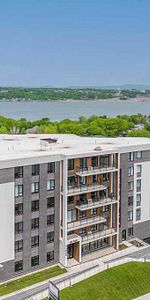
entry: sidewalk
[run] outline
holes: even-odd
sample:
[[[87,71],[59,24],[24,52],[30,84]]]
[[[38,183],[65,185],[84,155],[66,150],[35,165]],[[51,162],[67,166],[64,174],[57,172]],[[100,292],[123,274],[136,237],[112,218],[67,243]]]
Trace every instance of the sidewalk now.
[[[150,293],[145,295],[144,295],[133,300],[149,300],[150,298]]]

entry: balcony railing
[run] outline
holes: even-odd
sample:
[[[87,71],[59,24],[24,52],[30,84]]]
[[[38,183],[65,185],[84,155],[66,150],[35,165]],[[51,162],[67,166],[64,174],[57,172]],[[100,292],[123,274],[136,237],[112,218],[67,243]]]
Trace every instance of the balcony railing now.
[[[80,210],[85,210],[98,207],[103,206],[105,204],[109,205],[110,204],[117,201],[117,199],[113,197],[103,197],[103,198],[87,199],[89,200],[79,201],[77,203],[76,208]]]
[[[93,166],[81,168],[78,170],[77,170],[76,174],[80,176],[86,176],[94,174],[106,173],[111,172],[117,170],[117,167],[114,165],[103,165],[99,166]]]
[[[106,219],[101,216],[94,216],[96,217],[82,219],[82,220],[72,222],[67,224],[68,231],[69,230],[76,230],[76,229],[92,225],[101,223],[105,223],[106,221]]]
[[[116,229],[114,228],[109,228],[111,229],[107,229],[97,232],[93,232],[95,233],[90,232],[87,234],[83,236],[82,237],[82,241],[83,243],[99,239],[100,238],[101,238],[113,235],[117,233]]]
[[[96,182],[93,183],[89,185],[82,185],[75,187],[77,186],[68,186],[68,194],[84,193],[89,191],[102,190],[108,189],[106,188],[108,187],[100,184],[101,183]]]

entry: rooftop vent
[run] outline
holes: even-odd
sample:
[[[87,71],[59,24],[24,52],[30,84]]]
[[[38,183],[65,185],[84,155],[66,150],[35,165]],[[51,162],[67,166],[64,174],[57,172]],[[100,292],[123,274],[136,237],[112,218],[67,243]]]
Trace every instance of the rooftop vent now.
[[[57,139],[52,138],[54,139],[50,138],[42,138],[44,139],[40,139],[40,141],[46,142],[50,144],[52,143],[56,143],[57,141]]]
[[[93,149],[96,151],[101,151],[103,149],[101,147],[97,146],[97,147]]]

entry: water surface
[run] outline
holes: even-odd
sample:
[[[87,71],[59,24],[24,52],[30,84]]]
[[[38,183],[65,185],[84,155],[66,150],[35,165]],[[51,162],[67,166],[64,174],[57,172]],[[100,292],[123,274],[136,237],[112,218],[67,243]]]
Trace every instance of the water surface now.
[[[44,117],[48,117],[51,121],[57,120],[61,120],[67,118],[74,119],[78,119],[78,117],[82,115],[86,116],[90,116],[94,114],[99,115],[106,115],[112,117],[123,114],[135,114],[139,113],[146,114],[150,114],[150,100],[138,101],[132,100],[131,102],[127,101],[111,101],[53,101],[45,102],[47,101],[19,102],[12,102],[8,101],[4,102],[0,102],[0,115],[4,116],[19,119],[24,117],[29,120],[36,120]]]

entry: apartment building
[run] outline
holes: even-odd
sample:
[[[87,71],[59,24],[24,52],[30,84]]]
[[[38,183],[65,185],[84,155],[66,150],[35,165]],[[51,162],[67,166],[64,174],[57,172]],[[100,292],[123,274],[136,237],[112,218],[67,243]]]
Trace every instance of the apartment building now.
[[[2,266],[0,270],[0,278],[8,278],[23,273],[27,273],[38,268],[43,268],[58,262],[67,267],[71,259],[79,263],[85,258],[90,259],[91,253],[112,247],[117,250],[119,243],[134,236],[143,239],[150,237],[150,145],[149,139],[143,138],[84,138],[73,135],[30,135],[14,136],[0,135],[0,262]]]

